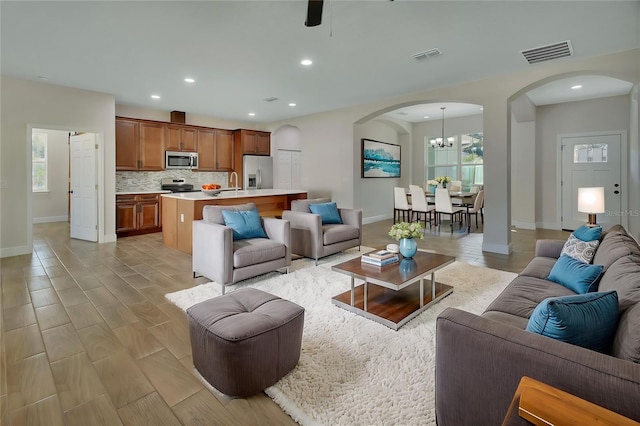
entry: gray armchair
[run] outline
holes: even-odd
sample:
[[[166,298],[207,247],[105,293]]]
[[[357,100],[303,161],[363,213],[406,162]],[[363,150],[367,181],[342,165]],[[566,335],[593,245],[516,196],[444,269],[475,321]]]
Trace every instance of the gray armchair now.
[[[233,230],[226,226],[221,211],[226,210],[250,210],[255,208],[255,204],[249,203],[244,205],[230,206],[205,206],[203,210],[203,220],[193,221],[193,242],[192,261],[194,277],[198,275],[204,276],[222,285],[222,294],[224,294],[226,285],[231,285],[239,281],[279,269],[285,268],[286,274],[291,263],[290,230],[290,223],[285,220],[270,218],[261,218],[263,228],[268,238],[252,238],[233,241]]]
[[[341,208],[338,209],[343,224],[322,224],[321,216],[310,212],[309,205],[314,204],[330,202],[329,198],[316,199],[297,200],[291,201],[291,210],[283,211],[283,218],[291,223],[291,243],[292,253],[314,259],[317,266],[318,259],[362,244],[362,210]]]

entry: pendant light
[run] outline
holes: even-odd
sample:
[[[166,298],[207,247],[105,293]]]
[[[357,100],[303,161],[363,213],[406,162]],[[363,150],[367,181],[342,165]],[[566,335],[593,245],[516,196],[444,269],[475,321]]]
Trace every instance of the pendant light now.
[[[453,147],[453,138],[445,138],[445,130],[444,126],[445,122],[445,111],[446,107],[442,106],[444,107],[439,108],[442,110],[442,131],[441,138],[438,138],[431,140],[431,143],[434,148]]]

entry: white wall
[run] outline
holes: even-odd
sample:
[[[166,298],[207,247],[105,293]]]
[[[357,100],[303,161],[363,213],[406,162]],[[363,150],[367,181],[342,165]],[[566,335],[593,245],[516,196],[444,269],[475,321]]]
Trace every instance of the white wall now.
[[[515,99],[525,92],[552,79],[579,74],[597,74],[608,75],[636,83],[640,81],[640,49],[581,60],[564,60],[535,65],[525,71],[497,76],[482,80],[399,96],[371,103],[283,121],[271,124],[270,128],[275,129],[286,124],[297,126],[302,133],[304,149],[302,186],[316,192],[331,193],[334,199],[343,204],[352,203],[361,186],[354,171],[360,160],[353,154],[359,151],[360,139],[355,135],[354,123],[359,124],[399,107],[421,103],[453,101],[483,105],[483,131],[485,139],[485,203],[484,250],[500,253],[509,253],[511,249],[510,225],[511,221],[511,159],[510,134],[511,118],[508,107],[511,99]],[[413,176],[420,175],[418,170],[413,170]],[[413,164],[422,161],[414,157]]]
[[[31,128],[40,128],[91,132],[97,134],[103,159],[97,172],[99,179],[99,228],[98,237],[100,242],[115,241],[115,101],[113,96],[101,93],[18,79],[2,76],[0,80],[0,124],[0,257],[32,253],[31,147]]]
[[[557,139],[559,134],[568,134],[594,132],[600,131],[629,130],[630,122],[630,96],[617,96],[590,100],[543,106],[538,107],[536,113],[536,152],[537,166],[536,189],[536,217],[537,227],[552,229],[560,229],[561,225],[558,221],[559,207],[557,201],[557,181],[561,178],[557,176],[558,156],[558,150]],[[631,186],[638,186],[640,182],[636,182]],[[639,158],[634,158],[632,162],[637,162]]]
[[[38,223],[64,221],[68,221],[68,194],[69,162],[68,131],[53,130],[47,129],[34,129],[34,131],[47,134],[47,178],[48,192],[35,192],[32,196],[32,201],[33,223]]]
[[[535,203],[536,185],[536,157],[535,124],[536,106],[524,95],[512,102],[511,115],[511,156],[512,166],[511,177],[512,181],[511,196],[511,224],[516,227],[526,229],[536,229]]]

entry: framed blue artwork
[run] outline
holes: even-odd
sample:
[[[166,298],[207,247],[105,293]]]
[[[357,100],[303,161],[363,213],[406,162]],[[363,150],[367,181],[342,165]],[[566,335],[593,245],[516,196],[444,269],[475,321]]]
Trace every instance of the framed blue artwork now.
[[[398,145],[362,138],[362,178],[397,178],[401,176],[401,147]]]

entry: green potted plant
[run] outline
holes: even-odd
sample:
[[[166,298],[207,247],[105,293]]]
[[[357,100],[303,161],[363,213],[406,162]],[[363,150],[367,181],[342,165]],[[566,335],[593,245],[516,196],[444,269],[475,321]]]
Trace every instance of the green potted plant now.
[[[388,235],[399,241],[399,249],[404,258],[412,258],[417,251],[417,245],[415,238],[424,239],[424,229],[419,222],[401,222],[393,224]]]

